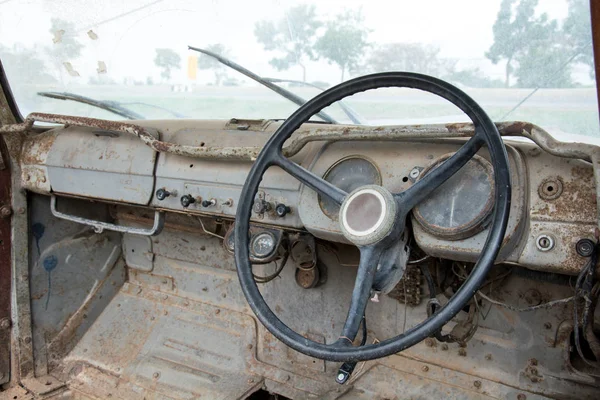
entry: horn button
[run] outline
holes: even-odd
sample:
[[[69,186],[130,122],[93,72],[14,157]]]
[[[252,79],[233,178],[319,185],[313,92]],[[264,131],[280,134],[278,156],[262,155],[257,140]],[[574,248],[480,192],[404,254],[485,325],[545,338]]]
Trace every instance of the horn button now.
[[[383,239],[390,233],[395,221],[396,211],[396,204],[391,193],[382,187],[374,185],[369,185],[356,190],[349,195],[344,202],[340,210],[340,218],[342,231],[345,237],[353,243],[357,245],[366,245],[375,243]]]

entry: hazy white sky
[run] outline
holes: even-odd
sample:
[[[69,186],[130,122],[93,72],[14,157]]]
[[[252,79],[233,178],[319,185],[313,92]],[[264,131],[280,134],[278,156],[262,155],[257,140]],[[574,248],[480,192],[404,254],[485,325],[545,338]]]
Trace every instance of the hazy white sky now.
[[[54,17],[72,21],[77,28],[73,33],[86,46],[80,59],[70,61],[82,77],[74,78],[84,83],[96,73],[97,61],[105,61],[109,75],[119,80],[127,75],[143,81],[147,75],[158,79],[159,71],[153,64],[154,48],[169,47],[181,54],[183,61],[189,56],[187,45],[204,46],[214,43],[223,43],[228,47],[234,60],[262,75],[298,79],[302,77],[299,67],[279,73],[269,65],[270,53],[265,52],[255,39],[253,32],[255,22],[261,19],[280,19],[285,9],[306,1],[272,0],[239,1],[221,0],[204,1],[192,0],[69,0],[65,1],[33,0],[0,0],[0,44],[7,46],[15,44],[53,46],[49,20]],[[460,59],[464,66],[478,66],[494,77],[503,78],[503,66],[494,66],[483,58],[493,40],[492,27],[502,0],[394,0],[390,1],[376,0],[336,0],[315,2],[318,12],[329,18],[345,8],[362,8],[367,26],[372,30],[369,40],[377,44],[396,42],[417,42],[435,45],[441,49],[440,56]],[[308,80],[322,80],[334,83],[339,81],[339,69],[322,62],[307,65]],[[567,13],[566,0],[540,0],[539,12],[546,12],[553,18],[563,19]],[[199,74],[198,80],[207,81],[212,78],[211,72]],[[91,28],[98,36],[98,40],[91,40],[86,33]],[[182,65],[182,71],[175,75],[178,80],[185,81],[185,70]],[[230,76],[240,77],[234,73]]]

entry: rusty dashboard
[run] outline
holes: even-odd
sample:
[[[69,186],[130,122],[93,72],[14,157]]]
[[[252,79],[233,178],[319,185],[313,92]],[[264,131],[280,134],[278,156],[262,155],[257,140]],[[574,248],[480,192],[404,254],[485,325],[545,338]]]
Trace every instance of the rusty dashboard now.
[[[89,119],[66,120],[46,115],[29,118],[23,129],[31,129],[21,155],[22,183],[25,189],[47,195],[80,197],[119,204],[136,205],[156,210],[231,219],[235,217],[240,192],[253,161],[262,146],[281,123],[269,120],[196,121],[192,120],[142,122],[138,124],[102,123]],[[573,144],[558,148],[549,134],[530,124],[513,123],[498,126],[502,135],[523,136],[530,140],[506,140],[513,187],[510,220],[498,261],[513,262],[534,269],[576,275],[583,260],[575,250],[577,240],[594,237],[597,225],[597,197],[594,170],[591,163],[597,152],[595,147]],[[386,127],[367,127],[315,124],[305,125],[289,139],[283,152],[304,168],[325,177],[344,162],[353,162],[346,173],[340,166],[335,171],[337,178],[349,184],[359,175],[351,168],[367,168],[372,176],[392,192],[402,192],[459,147],[472,132],[470,124]],[[459,188],[450,182],[439,197],[440,205],[430,201],[429,209],[413,213],[412,230],[418,246],[430,255],[462,261],[475,261],[486,239],[486,217],[492,210],[486,204],[485,189],[491,187],[487,154],[483,148],[473,172],[481,176],[479,187],[481,197],[470,191],[473,181],[465,174]],[[278,167],[271,167],[261,183],[252,218],[253,223],[296,231],[306,230],[321,239],[345,242],[336,222],[335,211],[328,210],[313,191],[304,187]],[[450,224],[459,224],[461,229],[440,228],[441,221],[428,223],[427,218],[449,205],[445,199],[453,192]],[[59,127],[41,130],[33,127],[33,120],[62,123]],[[461,223],[454,222],[455,211],[465,214]],[[467,215],[470,211],[476,212],[472,218]]]

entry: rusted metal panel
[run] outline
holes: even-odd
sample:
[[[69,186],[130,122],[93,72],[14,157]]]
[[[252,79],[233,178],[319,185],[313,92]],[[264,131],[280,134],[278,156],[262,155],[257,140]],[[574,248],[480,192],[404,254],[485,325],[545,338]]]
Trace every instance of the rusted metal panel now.
[[[12,326],[11,307],[11,218],[13,213],[11,201],[11,179],[10,156],[6,145],[3,139],[0,139],[0,385],[8,382],[10,378],[11,356],[11,330]],[[0,124],[6,120],[14,119],[14,116],[9,116],[11,109],[2,87],[0,87],[0,114],[3,116],[0,119]],[[4,74],[0,63],[0,76],[4,81]]]

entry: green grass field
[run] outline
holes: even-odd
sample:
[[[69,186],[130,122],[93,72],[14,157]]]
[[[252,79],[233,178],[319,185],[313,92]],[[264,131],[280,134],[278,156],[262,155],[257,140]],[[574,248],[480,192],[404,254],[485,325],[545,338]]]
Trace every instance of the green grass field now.
[[[172,92],[170,86],[85,86],[68,88],[71,92],[97,99],[117,101],[121,103],[147,103],[173,110],[190,118],[204,119],[257,118],[287,118],[298,106],[263,87],[220,87],[206,86],[196,87],[190,92]],[[551,132],[563,132],[582,135],[600,137],[600,128],[596,94],[593,88],[579,89],[548,89],[540,90],[504,120],[522,120],[534,123]],[[444,122],[454,122],[461,117],[462,112],[451,104],[425,93],[404,89],[384,89],[353,96],[345,101],[364,119],[373,124]],[[60,113],[102,118],[119,119],[116,115],[78,103],[38,97],[37,91],[65,91],[54,87],[26,86],[12,89],[23,114],[34,111]],[[497,121],[532,90],[526,89],[465,89],[467,93],[480,103],[493,120]],[[127,104],[131,109],[153,119],[175,118],[171,113],[140,104]],[[325,110],[338,121],[348,123],[348,119],[338,106],[334,105]],[[295,93],[306,99],[313,97],[319,91],[305,88],[293,88]]]

